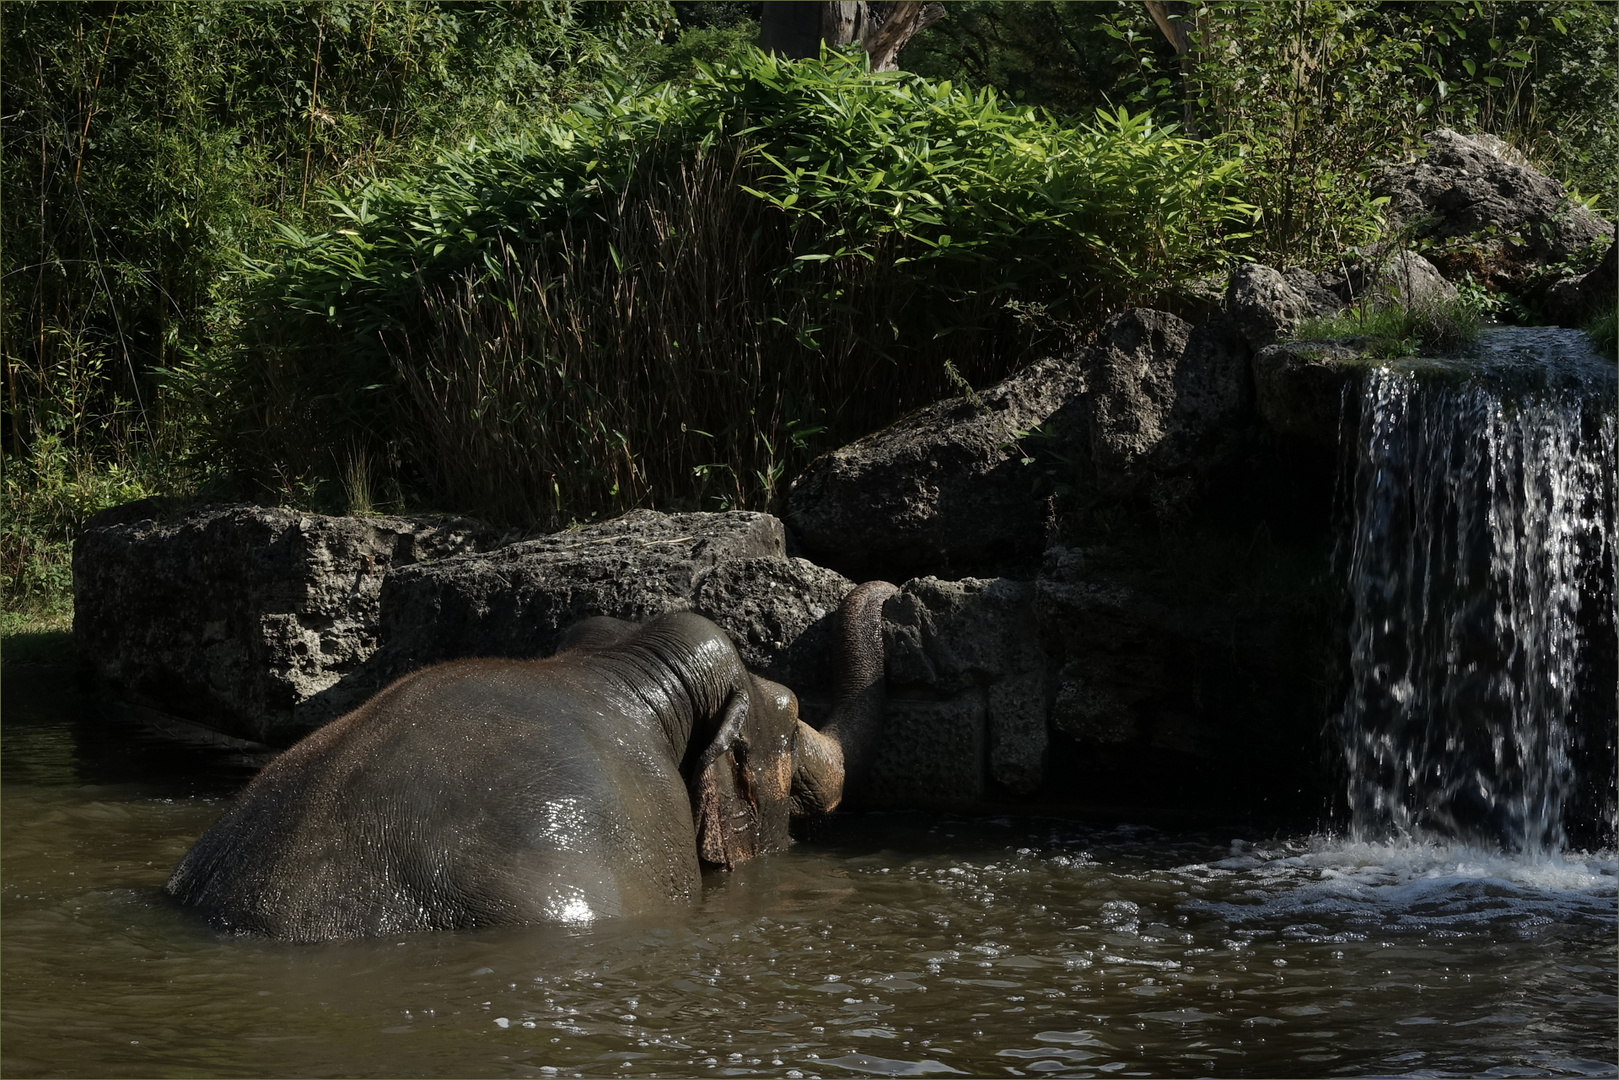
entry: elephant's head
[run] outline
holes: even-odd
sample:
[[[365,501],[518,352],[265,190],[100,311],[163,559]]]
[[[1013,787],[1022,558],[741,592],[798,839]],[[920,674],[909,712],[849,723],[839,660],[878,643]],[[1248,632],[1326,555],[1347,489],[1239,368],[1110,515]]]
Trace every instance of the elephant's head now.
[[[783,850],[788,846],[790,818],[823,814],[837,808],[848,786],[859,782],[870,760],[884,709],[884,661],[881,618],[883,601],[898,590],[886,582],[869,582],[851,591],[840,609],[835,707],[832,718],[819,731],[798,718],[798,699],[790,688],[746,672],[729,639],[712,622],[690,613],[668,614],[644,626],[604,617],[589,618],[568,629],[559,649],[582,649],[606,657],[638,646],[649,633],[659,655],[673,670],[691,673],[688,681],[714,684],[697,695],[707,700],[686,740],[682,768],[690,791],[699,856],[705,863],[729,869],[758,855]]]

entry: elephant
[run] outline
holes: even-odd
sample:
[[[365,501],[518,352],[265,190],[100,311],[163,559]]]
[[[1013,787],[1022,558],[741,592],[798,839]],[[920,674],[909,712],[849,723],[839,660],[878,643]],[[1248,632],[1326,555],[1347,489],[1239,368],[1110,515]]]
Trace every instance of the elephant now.
[[[600,917],[645,914],[698,899],[703,867],[726,868],[788,846],[790,819],[833,811],[868,766],[884,708],[883,601],[897,590],[884,581],[853,588],[842,604],[833,717],[819,730],[799,719],[792,690],[749,673],[732,642],[712,621],[690,611],[669,612],[638,625],[598,616],[575,625],[548,659],[457,659],[406,674],[353,711],[309,735],[267,765],[179,862],[165,886],[167,893],[223,931],[298,942],[545,922],[582,924]]]

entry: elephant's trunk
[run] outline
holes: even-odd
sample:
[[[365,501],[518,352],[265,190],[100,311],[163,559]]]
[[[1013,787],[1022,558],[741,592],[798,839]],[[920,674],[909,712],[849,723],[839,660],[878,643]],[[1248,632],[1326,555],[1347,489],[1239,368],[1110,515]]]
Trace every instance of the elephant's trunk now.
[[[818,813],[833,810],[852,787],[858,787],[869,768],[883,719],[886,695],[882,618],[883,602],[899,590],[887,581],[871,581],[858,586],[844,600],[840,614],[839,666],[833,715],[819,732],[800,721],[796,748],[793,787],[794,804],[800,813]]]

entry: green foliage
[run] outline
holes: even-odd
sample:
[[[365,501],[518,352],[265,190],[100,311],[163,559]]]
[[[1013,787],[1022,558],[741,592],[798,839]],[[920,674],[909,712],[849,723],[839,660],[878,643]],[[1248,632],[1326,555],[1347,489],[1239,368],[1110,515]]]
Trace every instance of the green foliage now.
[[[1369,194],[1369,175],[1383,162],[1407,153],[1429,129],[1445,126],[1500,135],[1563,183],[1612,212],[1619,167],[1618,5],[1602,2],[1547,3],[1542,0],[1284,0],[1222,0],[1187,5],[1188,57],[1179,57],[1141,3],[971,2],[949,5],[947,18],[924,32],[903,54],[905,63],[930,76],[960,78],[1072,116],[1120,104],[1154,111],[1162,123],[1186,123],[1200,136],[1226,140],[1246,160],[1251,186],[1245,198],[1265,211],[1246,254],[1272,263],[1324,263],[1378,235],[1381,211]]]
[[[143,413],[134,401],[104,394],[114,359],[92,341],[58,342],[47,354],[53,366],[43,369],[17,364],[12,370],[17,428],[33,433],[23,453],[7,455],[0,483],[0,605],[6,613],[7,624],[60,623],[71,609],[71,541],[87,518],[103,509],[205,481],[207,470],[188,462],[182,425],[166,421],[154,404]]]
[[[1004,2],[1000,0],[964,0],[947,5],[946,17],[923,31],[902,52],[900,62],[905,68],[927,78],[995,88],[1013,102],[1040,107],[1054,115],[1084,117],[1125,102],[1115,92],[1120,80],[1131,73],[1135,64],[1120,56],[1107,29],[1116,5],[1090,2]]]
[[[1389,304],[1381,307],[1361,306],[1336,316],[1304,320],[1295,333],[1295,340],[1312,341],[1335,339],[1356,339],[1366,356],[1376,359],[1395,359],[1416,355],[1443,356],[1453,353],[1476,339],[1483,321],[1477,298],[1464,295],[1455,300],[1417,304]]]
[[[1611,307],[1596,315],[1585,328],[1597,350],[1612,359],[1619,355],[1619,313]]]
[[[282,429],[275,449],[292,461],[303,447],[363,437],[407,455],[423,476],[447,467],[442,449],[411,444],[412,417],[399,392],[440,360],[418,344],[459,325],[452,352],[469,359],[481,340],[507,349],[523,326],[526,355],[508,359],[535,380],[526,389],[491,392],[489,402],[547,415],[523,514],[700,498],[723,474],[730,505],[758,505],[772,494],[790,432],[817,426],[849,438],[941,393],[946,358],[977,380],[1001,373],[1016,350],[1006,303],[1042,304],[1058,318],[1079,319],[1218,261],[1222,242],[1251,212],[1232,197],[1236,166],[1138,116],[1107,112],[1085,127],[1066,127],[996,97],[896,73],[876,74],[844,55],[793,63],[753,51],[735,66],[701,67],[687,83],[608,92],[518,136],[467,145],[406,180],[377,180],[331,202],[341,227],[312,235],[284,226],[280,259],[258,265],[257,345],[232,372],[198,372],[199,385],[222,376],[251,418],[221,422],[222,429]],[[629,403],[603,387],[634,381],[665,388],[637,415],[604,420],[591,402]],[[576,457],[608,468],[590,499],[554,477]],[[715,442],[708,461],[658,435],[680,423]],[[466,497],[476,483],[438,479],[432,490],[444,502]],[[490,322],[490,296],[506,309],[561,313]],[[757,383],[739,373],[757,369],[774,390],[750,409]],[[462,411],[488,425],[506,416],[470,401]],[[728,373],[729,385],[697,393],[708,371]],[[695,279],[729,282],[728,290],[674,287]],[[444,372],[417,386],[452,390]],[[671,191],[697,205],[668,204]],[[574,401],[581,414],[557,419]],[[477,309],[469,322],[451,309]]]
[[[1428,79],[1419,106],[1432,125],[1497,134],[1540,167],[1611,216],[1619,206],[1619,84],[1619,6],[1600,0],[1548,3],[1538,0],[1432,0],[1420,4],[1385,5],[1392,30],[1422,45],[1417,69]]]
[[[310,195],[331,182],[409,167],[442,141],[518,127],[576,97],[672,20],[668,3],[363,3],[358,0],[199,0],[189,3],[63,4],[18,0],[6,3],[0,49],[0,350],[4,363],[5,540],[2,553],[7,603],[31,610],[66,609],[66,542],[85,514],[105,503],[191,483],[199,472],[180,461],[198,421],[189,408],[194,379],[177,395],[171,373],[206,367],[232,347],[241,294],[240,260],[262,248],[277,219],[319,228],[328,207]],[[219,411],[210,388],[197,400]]]
[[[1173,67],[1159,29],[1135,11],[1123,11],[1109,29],[1138,66],[1131,98],[1156,106],[1162,115],[1188,118],[1204,135],[1227,143],[1248,162],[1250,182],[1249,200],[1264,208],[1252,253],[1273,263],[1321,265],[1349,248],[1376,240],[1381,228],[1379,208],[1369,193],[1368,176],[1377,164],[1400,157],[1425,129],[1419,98],[1418,44],[1391,31],[1378,6],[1331,0],[1295,0],[1285,3],[1241,1],[1197,6],[1188,22],[1189,60]]]
[[[146,402],[163,370],[214,347],[231,321],[237,260],[261,244],[275,218],[324,214],[308,197],[324,183],[410,164],[434,141],[519,126],[600,75],[631,41],[655,32],[670,18],[667,4],[375,4],[343,0],[215,3],[101,5],[22,2],[8,4],[0,72],[0,109],[6,118],[2,157],[5,309],[0,325],[6,361],[49,370],[63,342],[87,342],[119,359],[101,390]],[[19,453],[31,433],[15,427],[8,408],[7,451]]]

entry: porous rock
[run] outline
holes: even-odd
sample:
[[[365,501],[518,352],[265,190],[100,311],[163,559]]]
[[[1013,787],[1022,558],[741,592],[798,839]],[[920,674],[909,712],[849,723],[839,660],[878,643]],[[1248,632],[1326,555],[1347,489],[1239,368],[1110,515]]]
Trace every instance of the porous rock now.
[[[1379,262],[1356,264],[1347,277],[1352,296],[1376,307],[1395,305],[1414,307],[1433,305],[1456,299],[1458,291],[1429,260],[1414,252],[1400,251]]]
[[[790,687],[801,695],[830,692],[835,679],[835,635],[840,604],[855,584],[839,574],[803,559],[770,556],[737,558],[720,562],[699,577],[691,606],[724,629],[751,670]]]
[[[987,709],[984,691],[976,688],[944,700],[889,698],[883,731],[877,742],[870,771],[854,805],[860,807],[967,807],[984,799],[988,787],[985,772]]]
[[[698,610],[723,626],[752,670],[813,695],[829,688],[833,667],[833,622],[850,582],[830,570],[785,555],[782,522],[763,513],[672,514],[642,511],[582,529],[500,546],[503,536],[466,519],[336,518],[246,506],[196,510],[173,521],[92,522],[76,543],[76,639],[81,652],[129,700],[241,738],[283,745],[362,703],[391,680],[427,664],[467,656],[535,657],[551,651],[564,628],[587,615],[606,615],[638,621],[675,609]]]
[[[1613,238],[1615,228],[1570,198],[1560,183],[1506,154],[1498,141],[1442,129],[1429,134],[1425,156],[1384,169],[1373,180],[1373,193],[1390,199],[1387,210],[1392,229],[1422,242],[1428,258],[1453,282],[1470,272],[1476,281],[1512,293],[1523,293],[1539,266],[1565,260],[1590,245]]]
[[[1021,794],[1036,791],[1041,786],[1047,741],[1046,660],[1033,619],[1031,583],[1001,578],[947,581],[930,577],[908,581],[886,606],[884,630],[890,692],[903,713],[908,699],[981,701],[987,729],[987,760],[990,776],[1008,791]],[[953,790],[953,774],[936,778],[933,800],[972,801],[978,789]]]
[[[1257,264],[1246,264],[1232,273],[1225,298],[1225,310],[1237,330],[1253,348],[1261,348],[1289,335],[1298,321],[1315,310],[1311,300],[1300,292],[1282,273],[1270,267]]]
[[[409,568],[388,577],[381,594],[381,650],[343,686],[334,689],[332,707],[341,712],[398,676],[429,663],[469,656],[538,657],[551,652],[565,628],[588,616],[603,615],[639,622],[671,610],[696,610],[715,619],[732,636],[750,667],[775,679],[823,671],[830,632],[825,623],[850,585],[840,577],[786,557],[783,524],[770,514],[749,512],[667,514],[638,509],[607,522],[510,545],[491,552]],[[757,586],[744,604],[742,593]]]
[[[1345,274],[1328,271],[1312,271],[1298,266],[1283,271],[1284,279],[1306,306],[1305,315],[1315,317],[1325,317],[1337,314],[1345,308],[1348,290]]]
[[[75,641],[80,654],[100,676],[118,685],[130,699],[246,740],[276,741],[284,728],[312,726],[321,708],[310,704],[362,664],[378,645],[380,593],[384,579],[395,568],[490,546],[501,538],[491,529],[466,519],[335,518],[247,505],[202,507],[170,521],[138,516],[140,508],[92,520],[76,539],[74,551]]]
[[[1174,315],[1149,309],[1132,309],[1114,317],[1103,327],[1095,354],[1089,405],[1088,448],[1097,490],[1110,497],[1142,492],[1164,512],[1171,513],[1195,491],[1200,480],[1219,463],[1251,411],[1252,391],[1247,348],[1223,319],[1194,328]]]
[[[1610,308],[1614,305],[1619,283],[1619,239],[1610,244],[1600,261],[1589,272],[1562,277],[1547,288],[1541,303],[1543,313],[1548,321],[1567,327],[1581,327],[1606,306]]]
[[[1123,584],[1087,574],[1084,552],[1078,549],[1054,545],[1048,552],[1034,592],[1034,614],[1051,652],[1060,662],[1052,719],[1057,728],[1083,742],[1102,744],[1119,743],[1135,737],[1146,725],[1137,707],[1160,692],[1171,682],[1165,662],[1164,632],[1169,616],[1160,603]]]
[[[1344,396],[1356,393],[1364,363],[1364,356],[1348,342],[1279,343],[1262,349],[1251,360],[1258,416],[1273,432],[1331,448],[1338,444],[1340,427],[1345,410],[1353,411],[1359,398]]]
[[[1072,358],[1047,358],[988,390],[928,405],[876,433],[815,459],[791,485],[785,518],[804,550],[814,561],[855,577],[882,575],[898,580],[914,573],[958,573],[997,565],[1022,557],[1037,558],[1044,541],[1046,506],[1035,485],[1039,475],[1025,460],[1032,456],[1025,435],[1037,426],[1059,435],[1072,429],[1081,414],[1078,402],[1085,389],[1083,365]]]

